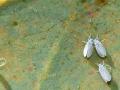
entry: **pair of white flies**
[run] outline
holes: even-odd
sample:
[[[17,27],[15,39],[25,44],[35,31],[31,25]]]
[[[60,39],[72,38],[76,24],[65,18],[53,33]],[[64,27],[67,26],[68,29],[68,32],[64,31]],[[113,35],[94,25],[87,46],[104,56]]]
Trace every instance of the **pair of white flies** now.
[[[103,58],[106,57],[106,50],[103,45],[99,40],[98,36],[94,39],[91,38],[91,36],[89,36],[88,41],[86,43],[83,53],[84,57],[89,58],[91,57],[93,50],[94,46],[99,56]],[[98,64],[99,70],[98,71],[100,74],[102,78],[106,83],[111,81],[111,76],[107,69],[106,68],[104,64],[105,63],[101,64],[102,63]]]
[[[106,51],[103,45],[99,40],[98,36],[94,39],[90,38],[92,37],[90,35],[87,42],[84,43],[86,43],[83,53],[84,57],[88,58],[91,57],[93,50],[93,48],[94,46],[99,56],[103,58],[106,56]]]

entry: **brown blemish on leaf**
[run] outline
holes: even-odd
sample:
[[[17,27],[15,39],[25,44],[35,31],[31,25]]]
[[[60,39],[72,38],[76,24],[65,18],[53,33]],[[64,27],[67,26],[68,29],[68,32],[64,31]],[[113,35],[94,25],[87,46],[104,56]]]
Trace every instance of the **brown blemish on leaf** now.
[[[25,23],[21,24],[23,23],[19,23],[17,26],[17,29],[20,35],[23,36],[27,36],[28,34],[27,29],[28,31],[28,28],[26,24]]]
[[[63,61],[61,61],[61,65],[64,65],[66,63]]]
[[[83,7],[88,10],[91,10],[92,8],[90,4],[86,2],[86,3],[83,4]]]
[[[68,20],[67,20],[63,22],[63,27],[66,28],[67,28],[69,24]]]
[[[30,63],[26,70],[29,72],[32,72],[34,70],[34,66],[31,61]]]
[[[17,75],[13,75],[11,79],[16,81],[18,83],[22,81],[23,79],[24,78],[19,76],[19,78]]]
[[[33,67],[31,66],[30,67],[29,66],[27,70],[29,71],[27,72],[32,72],[33,71]]]
[[[7,35],[6,30],[2,27],[0,27],[0,37],[5,36]]]
[[[27,46],[27,45],[22,42],[21,40],[17,39],[14,43],[15,48],[16,46],[19,50],[23,50],[28,47]]]
[[[81,3],[85,3],[87,1],[85,0],[81,0]]]
[[[88,73],[90,75],[94,75],[95,73],[95,71],[93,70]]]
[[[71,50],[70,55],[73,55],[73,52]]]
[[[18,24],[18,22],[17,21],[13,21],[12,24],[13,26],[17,26]]]
[[[0,56],[5,57],[7,60],[15,58],[14,52],[13,54],[11,51],[12,50],[6,49],[0,51]]]
[[[69,17],[69,20],[72,21],[76,20],[77,18],[77,13],[76,12],[72,12]]]
[[[15,75],[13,75],[13,79],[16,80],[18,80],[18,77]]]
[[[108,0],[95,0],[95,4],[98,5],[103,5],[107,4]]]

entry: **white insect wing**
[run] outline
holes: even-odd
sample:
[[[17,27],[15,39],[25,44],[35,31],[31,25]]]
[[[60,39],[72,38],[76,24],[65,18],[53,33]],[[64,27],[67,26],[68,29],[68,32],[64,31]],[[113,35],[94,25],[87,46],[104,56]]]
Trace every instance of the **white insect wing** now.
[[[104,65],[100,64],[99,65],[99,72],[101,76],[106,83],[110,81],[111,81],[111,75],[110,74]]]
[[[93,50],[93,39],[88,39],[88,41],[85,46],[83,53],[84,57],[85,57],[89,58],[92,54]]]
[[[99,40],[95,39],[94,42],[95,47],[97,52],[100,57],[105,57],[106,55],[106,51],[103,45]]]

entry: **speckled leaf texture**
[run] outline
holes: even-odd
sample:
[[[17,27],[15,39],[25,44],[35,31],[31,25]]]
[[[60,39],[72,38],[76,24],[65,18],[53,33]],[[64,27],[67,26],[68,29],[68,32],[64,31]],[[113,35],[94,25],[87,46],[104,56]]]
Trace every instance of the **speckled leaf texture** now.
[[[3,57],[5,58],[7,62],[5,66],[0,67],[0,90],[120,90],[120,0],[0,0],[0,58]],[[83,51],[85,44],[81,41],[87,41],[90,33],[94,39],[99,34],[100,41],[105,40],[102,42],[105,47],[107,51],[107,58],[101,58],[96,54],[95,48],[91,58],[87,59],[83,57]],[[111,74],[112,76],[112,80],[110,84],[106,84],[102,79],[98,72],[98,68],[97,64],[102,62],[104,60],[105,64],[112,68]]]

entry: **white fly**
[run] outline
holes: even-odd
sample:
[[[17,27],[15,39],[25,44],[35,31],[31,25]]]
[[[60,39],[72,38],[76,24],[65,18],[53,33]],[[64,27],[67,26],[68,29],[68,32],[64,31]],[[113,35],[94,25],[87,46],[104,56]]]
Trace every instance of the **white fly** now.
[[[97,52],[100,57],[105,57],[106,55],[106,51],[103,45],[99,40],[97,36],[96,39],[93,40],[95,47],[95,48]]]
[[[104,61],[103,64],[98,64],[99,70],[99,72],[103,80],[107,83],[111,81],[111,75],[110,74],[104,65]]]
[[[89,35],[88,41],[87,41],[85,46],[84,49],[83,53],[84,57],[85,57],[89,58],[92,54],[93,50],[93,40]]]

